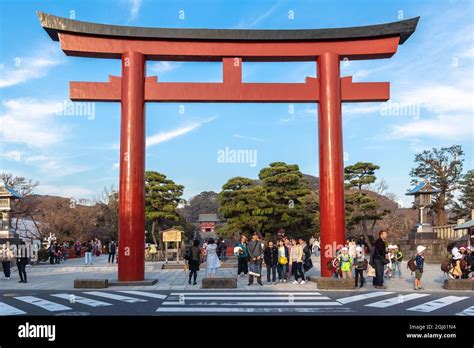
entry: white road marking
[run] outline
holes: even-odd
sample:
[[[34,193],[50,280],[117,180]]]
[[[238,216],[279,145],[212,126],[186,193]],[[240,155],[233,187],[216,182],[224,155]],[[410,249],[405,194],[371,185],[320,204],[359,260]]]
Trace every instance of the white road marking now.
[[[431,312],[446,306],[460,301],[468,298],[470,297],[464,296],[466,297],[460,296],[448,296],[438,299],[413,307],[406,309],[410,311],[425,312]]]
[[[40,307],[48,311],[53,312],[67,310],[71,310],[72,308],[53,302],[46,300],[41,299],[37,297],[31,296],[22,296],[18,297],[13,297],[16,299],[30,304],[36,306]]]
[[[224,297],[210,296],[189,296],[183,295],[182,297],[185,301],[190,300],[289,300],[291,295],[285,296],[273,296],[266,298],[263,296],[251,296],[247,297],[241,296],[228,296]],[[330,300],[330,297],[318,296],[305,296],[307,297],[294,296],[293,300]]]
[[[336,299],[339,303],[345,304],[363,300],[372,298],[386,295],[393,294],[393,292],[371,292],[369,293],[368,293],[357,295]]]
[[[160,312],[168,312],[172,313],[181,312],[192,312],[197,313],[201,312],[210,313],[214,312],[217,313],[300,313],[335,312],[343,312],[348,313],[353,311],[348,308],[341,307],[339,308],[304,308],[300,307],[292,308],[256,308],[218,307],[160,307],[155,311]]]
[[[263,291],[261,292],[229,292],[225,293],[213,292],[193,292],[185,293],[187,292],[175,293],[171,293],[171,296],[177,296],[182,295],[186,296],[190,295],[197,296],[203,295],[204,296],[210,295],[215,296],[223,296],[246,295],[260,295],[273,296],[292,295],[296,296],[303,295],[315,296],[316,295],[322,295],[318,292],[301,292],[297,291],[279,292]]]
[[[468,308],[462,311],[463,312],[456,313],[456,315],[465,316],[474,316],[474,306],[472,306]]]
[[[414,293],[413,294],[403,295],[401,294],[396,297],[364,305],[370,307],[380,308],[384,308],[404,303],[408,301],[428,296],[430,296],[430,294],[426,294]]]
[[[134,298],[132,297],[125,296],[98,291],[92,291],[90,292],[85,292],[85,294],[93,295],[95,296],[107,298],[116,300],[129,303],[146,302],[147,302],[147,300]]]
[[[72,295],[73,297],[74,295],[74,302],[80,303],[89,306],[94,307],[109,306],[113,304],[97,300],[86,298],[79,296],[78,296],[74,294],[62,293],[60,294],[51,294],[51,297],[52,296],[68,300],[70,300]]]
[[[0,316],[15,315],[20,315],[25,314],[27,313],[23,311],[7,304],[0,302]]]
[[[159,293],[153,293],[140,291],[136,291],[130,290],[131,291],[126,290],[128,291],[118,291],[121,293],[125,293],[133,295],[137,295],[147,297],[153,298],[164,299],[168,297],[167,295],[157,294]]]
[[[171,301],[166,301],[161,304],[166,305],[181,305],[179,306],[188,305],[205,305],[210,306],[214,305],[227,306],[341,306],[340,302],[300,302],[302,301],[294,302],[285,301],[275,302],[198,302],[190,303]]]

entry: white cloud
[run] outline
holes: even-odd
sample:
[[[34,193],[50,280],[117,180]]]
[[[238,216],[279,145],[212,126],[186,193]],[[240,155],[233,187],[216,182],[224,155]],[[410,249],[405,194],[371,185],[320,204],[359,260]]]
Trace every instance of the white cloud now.
[[[149,64],[148,69],[150,75],[157,75],[159,76],[164,73],[174,70],[179,67],[182,64],[177,62],[161,61],[157,61],[159,62],[153,62]]]
[[[417,120],[400,125],[393,126],[391,137],[396,139],[407,138],[415,138],[423,136],[435,137],[439,139],[443,138],[458,139],[466,139],[471,138],[474,136],[472,116],[459,114],[457,115],[440,115],[434,118]]]
[[[130,20],[132,20],[136,19],[138,15],[142,4],[142,0],[131,0],[129,1],[130,5]]]
[[[252,19],[245,19],[241,21],[237,27],[237,28],[242,29],[249,29],[254,27],[258,24],[263,21],[271,15],[279,5],[279,2],[277,2],[269,9],[265,12],[258,16]]]
[[[170,131],[164,132],[160,132],[154,135],[146,137],[146,147],[148,147],[162,143],[181,136],[186,134],[200,127],[205,123],[213,121],[217,117],[211,117],[211,118],[192,123],[175,129]]]
[[[44,48],[40,55],[29,57],[16,57],[12,67],[8,67],[4,64],[0,64],[0,88],[12,86],[29,80],[46,76],[51,68],[61,63],[61,59],[59,57],[57,51],[56,53],[47,48],[45,52]]]
[[[64,197],[71,198],[71,197],[76,199],[83,198],[86,196],[90,196],[94,194],[94,192],[86,188],[80,186],[72,185],[65,185],[61,186],[40,184],[37,188],[36,191],[37,194],[47,195],[51,195]]]
[[[30,98],[18,98],[3,101],[4,111],[0,116],[0,141],[8,143],[24,144],[33,148],[41,148],[56,144],[62,141],[64,135],[67,131],[66,127],[55,123],[56,114],[61,106],[61,102],[57,101],[42,101]]]
[[[472,91],[474,84],[473,78],[468,76],[452,85],[442,84],[436,84],[424,85],[412,90],[403,92],[400,97],[403,103],[414,105],[420,105],[421,108],[434,114],[433,117],[414,120],[406,123],[392,126],[391,137],[396,139],[405,138],[415,138],[424,136],[433,137],[440,139],[466,139],[474,137],[474,95]]]
[[[13,161],[20,162],[22,158],[22,154],[20,151],[12,150],[13,151],[8,151],[4,153],[0,153],[0,158],[4,158],[10,161]]]
[[[250,140],[258,142],[264,142],[264,140],[260,138],[246,136],[238,134],[234,134],[233,137],[241,139]]]

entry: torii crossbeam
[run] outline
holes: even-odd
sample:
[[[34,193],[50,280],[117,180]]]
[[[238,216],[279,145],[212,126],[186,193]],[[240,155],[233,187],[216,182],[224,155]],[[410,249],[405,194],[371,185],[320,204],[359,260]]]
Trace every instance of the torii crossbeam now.
[[[286,102],[297,103],[318,102],[320,192],[321,268],[322,276],[331,276],[325,265],[334,254],[336,246],[344,243],[345,231],[342,118],[341,117],[341,102],[385,101],[389,99],[389,82],[353,83],[351,77],[340,77],[340,60],[346,58],[350,60],[389,58],[397,51],[398,45],[406,41],[415,30],[419,17],[387,24],[347,28],[300,30],[245,30],[148,28],[107,25],[77,21],[38,12],[41,24],[53,40],[60,41],[62,50],[69,56],[122,59],[122,77],[109,76],[109,82],[70,82],[70,99],[77,101],[121,102],[120,172],[119,201],[119,256],[118,281],[140,281],[144,279],[144,200],[145,140],[145,102]],[[223,83],[210,83],[160,82],[156,76],[146,76],[145,67],[146,60],[179,61],[221,61],[223,65]],[[305,83],[242,83],[242,63],[246,61],[266,62],[283,61],[314,61],[317,66],[317,78],[307,77]]]

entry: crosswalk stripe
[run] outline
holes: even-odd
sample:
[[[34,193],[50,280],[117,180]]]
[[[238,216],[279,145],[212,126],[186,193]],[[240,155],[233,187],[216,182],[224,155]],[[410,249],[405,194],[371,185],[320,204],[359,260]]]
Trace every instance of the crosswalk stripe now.
[[[80,303],[85,305],[93,307],[110,306],[113,304],[97,300],[86,298],[72,294],[64,293],[60,293],[62,294],[51,294],[51,297],[52,296],[68,300],[70,301],[72,298],[75,302]]]
[[[156,312],[168,313],[185,312],[192,312],[197,313],[201,312],[206,313],[273,313],[307,313],[328,312],[335,313],[333,312],[347,313],[354,312],[348,308],[306,308],[302,307],[288,308],[245,308],[227,307],[229,308],[221,307],[159,307]]]
[[[269,297],[261,296],[228,296],[224,297],[214,296],[188,296],[184,295],[181,297],[185,300],[288,300],[292,298],[291,295],[287,296],[273,296]],[[294,300],[327,300],[331,298],[322,296],[305,296],[307,297],[293,296]]]
[[[311,296],[320,295],[322,294],[318,292],[301,292],[297,291],[277,292],[266,291],[256,292],[232,292],[230,291],[225,293],[223,292],[191,292],[171,293],[172,296],[187,295],[199,296],[203,295],[204,296],[210,295],[215,296],[223,296],[246,295],[256,295],[275,296],[296,295],[294,296],[301,295],[307,295]]]
[[[137,295],[147,297],[153,298],[164,299],[168,297],[168,296],[156,293],[145,292],[141,291],[137,291],[129,290],[131,291],[126,290],[128,291],[118,291],[121,293],[125,293],[133,295]]]
[[[385,292],[381,291],[383,292],[373,292],[357,295],[346,297],[341,298],[337,299],[337,301],[343,304],[345,304],[363,300],[372,298],[386,295],[393,294],[393,292]]]
[[[130,303],[143,302],[147,302],[147,300],[141,299],[125,296],[98,291],[93,291],[89,292],[85,292],[85,294],[112,299],[124,302]]]
[[[0,302],[0,316],[15,315],[20,315],[25,314],[27,313],[19,309],[4,303]]]
[[[460,301],[468,298],[466,295],[465,297],[459,296],[447,296],[442,298],[427,302],[417,306],[406,309],[410,311],[425,312],[431,312],[446,306]]]
[[[401,294],[396,297],[364,305],[368,307],[382,308],[386,308],[395,305],[404,303],[408,301],[428,296],[431,296],[428,294],[412,293],[414,294],[403,295]]]
[[[171,301],[167,301],[162,303],[164,305],[182,305],[180,306],[189,305],[204,305],[211,306],[215,305],[226,306],[341,306],[340,302],[325,302],[321,301],[313,302],[300,302],[302,301],[294,302],[285,301],[273,302],[197,302],[191,303]]]
[[[39,297],[31,296],[22,296],[18,297],[14,297],[14,298],[23,302],[29,303],[29,304],[40,307],[48,311],[53,312],[67,310],[71,310],[72,308],[50,301],[38,298]]]
[[[456,315],[467,316],[474,316],[474,306],[472,306],[458,313],[456,313]]]

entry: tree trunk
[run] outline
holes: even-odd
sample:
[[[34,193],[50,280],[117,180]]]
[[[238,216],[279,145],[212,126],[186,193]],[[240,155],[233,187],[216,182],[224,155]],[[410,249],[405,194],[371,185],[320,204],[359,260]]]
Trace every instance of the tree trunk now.
[[[445,203],[445,196],[444,194],[440,194],[438,201],[438,203],[436,209],[438,217],[438,226],[441,226],[446,225],[447,217],[446,218]]]

